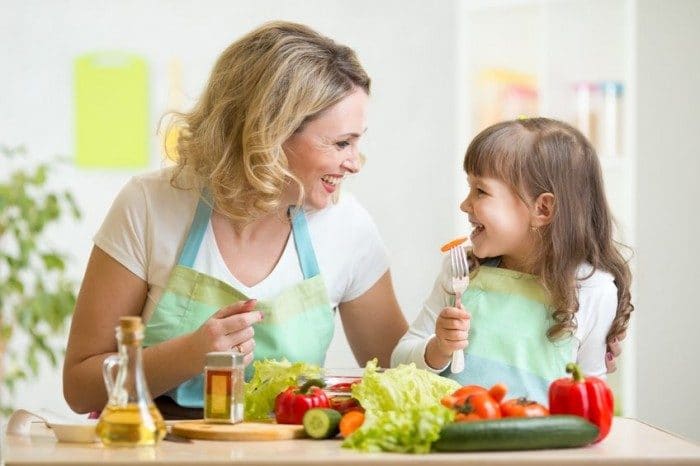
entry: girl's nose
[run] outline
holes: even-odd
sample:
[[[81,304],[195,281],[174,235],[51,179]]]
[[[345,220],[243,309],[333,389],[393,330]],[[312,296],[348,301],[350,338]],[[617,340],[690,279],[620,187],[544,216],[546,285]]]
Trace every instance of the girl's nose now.
[[[461,202],[460,206],[460,210],[466,213],[470,213],[471,207],[471,205],[469,201],[469,197],[468,196]]]

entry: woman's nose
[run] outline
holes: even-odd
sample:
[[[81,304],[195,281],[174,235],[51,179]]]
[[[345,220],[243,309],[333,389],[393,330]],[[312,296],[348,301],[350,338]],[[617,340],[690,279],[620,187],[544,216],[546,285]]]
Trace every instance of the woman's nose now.
[[[360,169],[359,153],[355,153],[349,157],[345,159],[341,165],[341,167],[347,171],[352,174],[358,173]]]

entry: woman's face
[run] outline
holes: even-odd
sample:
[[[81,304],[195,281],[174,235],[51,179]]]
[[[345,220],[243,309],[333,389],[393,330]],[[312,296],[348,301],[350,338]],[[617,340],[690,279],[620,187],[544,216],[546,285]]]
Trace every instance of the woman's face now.
[[[359,172],[359,141],[366,129],[366,115],[368,96],[363,90],[359,88],[329,108],[293,135],[282,145],[288,160],[290,169],[301,181],[305,190],[305,205],[313,209],[321,209],[327,207],[346,174]],[[298,193],[294,184],[290,184],[290,192],[285,193],[292,203],[296,200]]]
[[[468,214],[469,220],[473,228],[471,235],[474,253],[478,258],[502,257],[502,263],[506,268],[523,271],[533,247],[532,235],[530,230],[531,220],[531,212],[527,204],[511,190],[509,186],[497,179],[486,177],[480,177],[469,175],[468,180],[470,190],[467,197],[460,206],[461,210]]]

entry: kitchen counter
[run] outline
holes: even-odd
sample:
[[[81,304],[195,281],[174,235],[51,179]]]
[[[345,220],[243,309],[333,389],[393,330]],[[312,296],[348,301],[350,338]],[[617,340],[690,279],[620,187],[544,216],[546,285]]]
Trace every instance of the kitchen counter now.
[[[198,441],[164,441],[156,447],[126,448],[105,448],[100,443],[88,444],[58,443],[49,429],[42,424],[33,424],[30,436],[4,436],[2,443],[2,457],[6,466],[99,464],[132,466],[136,463],[148,463],[154,465],[220,465],[224,464],[283,465],[351,465],[381,463],[389,465],[445,464],[516,465],[536,464],[577,465],[631,464],[638,465],[649,464],[700,465],[700,446],[637,420],[625,418],[615,418],[612,430],[608,437],[598,445],[579,449],[476,453],[411,455],[383,453],[363,453],[341,448],[339,440],[299,440],[256,442]]]

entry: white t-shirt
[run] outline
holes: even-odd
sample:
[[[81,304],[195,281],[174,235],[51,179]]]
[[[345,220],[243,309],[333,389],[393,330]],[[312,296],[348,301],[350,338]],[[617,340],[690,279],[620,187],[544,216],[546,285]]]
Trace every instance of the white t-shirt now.
[[[167,283],[171,270],[176,264],[190,228],[198,200],[198,191],[175,188],[170,184],[173,168],[169,167],[133,177],[118,194],[94,240],[95,244],[137,276],[148,282],[148,298],[142,314],[145,321],[149,319]],[[332,306],[355,299],[368,291],[389,268],[387,251],[375,225],[368,213],[353,196],[343,193],[337,203],[319,211],[307,212],[308,228],[321,274],[325,282]],[[290,235],[281,257],[272,272],[259,283],[251,287],[244,286],[227,268],[216,244],[210,221],[193,265],[194,270],[216,277],[248,296],[258,299],[273,297],[286,288],[303,280],[293,236]]]
[[[593,267],[589,264],[582,264],[577,271],[579,289],[578,293],[579,309],[576,314],[577,328],[573,336],[572,361],[576,361],[585,375],[605,378],[606,373],[605,359],[606,349],[606,337],[616,313],[617,305],[617,289],[612,275],[598,269],[587,279]],[[453,296],[444,290],[452,290],[449,256],[444,260],[441,272],[429,297],[425,302],[421,311],[406,333],[399,342],[392,355],[391,366],[413,362],[418,367],[437,373],[442,372],[446,367],[435,370],[426,364],[424,356],[426,346],[435,333],[435,324],[438,316],[444,307],[452,305]]]

